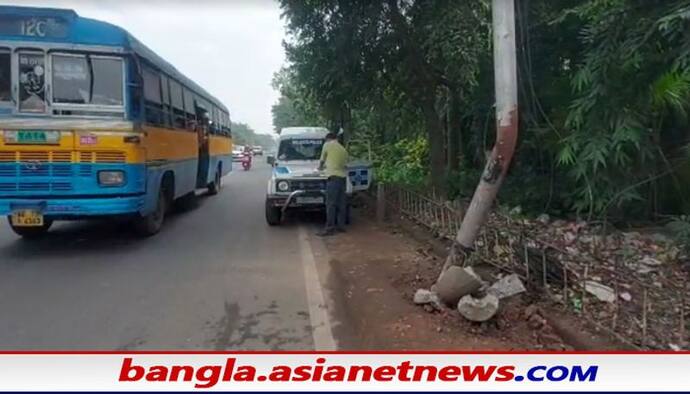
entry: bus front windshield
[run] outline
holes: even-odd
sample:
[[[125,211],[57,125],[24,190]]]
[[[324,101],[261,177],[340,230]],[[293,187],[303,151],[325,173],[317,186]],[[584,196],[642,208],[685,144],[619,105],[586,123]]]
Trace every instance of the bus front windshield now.
[[[288,139],[281,141],[277,157],[281,160],[320,160],[321,151],[324,141],[323,139]]]
[[[123,106],[123,89],[124,83],[123,62],[120,58],[99,57],[88,55],[56,55],[52,57],[53,102],[60,104],[76,104],[100,106]]]

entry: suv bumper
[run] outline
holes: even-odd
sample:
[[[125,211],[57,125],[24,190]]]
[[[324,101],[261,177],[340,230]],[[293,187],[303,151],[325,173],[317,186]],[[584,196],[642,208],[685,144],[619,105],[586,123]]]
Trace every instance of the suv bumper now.
[[[272,195],[267,196],[267,199],[270,205],[276,207],[280,207],[283,212],[288,209],[321,209],[325,208],[325,202],[326,198],[325,193],[326,192],[297,190],[288,194]]]

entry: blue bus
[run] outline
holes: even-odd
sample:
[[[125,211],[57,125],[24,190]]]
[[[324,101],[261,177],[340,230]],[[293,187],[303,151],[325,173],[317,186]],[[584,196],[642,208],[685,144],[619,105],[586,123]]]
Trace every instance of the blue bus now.
[[[54,221],[117,216],[131,217],[134,228],[144,235],[153,235],[161,229],[166,213],[176,199],[193,197],[198,189],[206,189],[213,195],[221,188],[222,177],[232,169],[232,142],[228,109],[217,99],[184,75],[123,29],[108,23],[82,17],[72,10],[0,6],[0,215],[6,215],[13,230],[22,237],[33,238],[45,234]]]

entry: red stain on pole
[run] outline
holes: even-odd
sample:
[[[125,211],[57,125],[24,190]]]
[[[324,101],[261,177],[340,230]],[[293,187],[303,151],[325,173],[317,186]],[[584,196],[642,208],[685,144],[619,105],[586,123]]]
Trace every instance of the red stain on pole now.
[[[507,171],[511,161],[516,147],[518,135],[518,113],[517,108],[512,108],[508,113],[508,124],[503,126],[500,124],[502,120],[498,119],[497,140],[492,153],[492,157],[495,153],[502,169],[502,175],[505,175]]]

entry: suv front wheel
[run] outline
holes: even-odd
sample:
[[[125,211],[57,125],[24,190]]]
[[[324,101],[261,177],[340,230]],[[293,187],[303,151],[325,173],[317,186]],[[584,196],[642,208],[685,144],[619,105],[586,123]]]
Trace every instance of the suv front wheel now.
[[[272,205],[269,199],[266,199],[265,206],[265,212],[266,222],[271,226],[275,226],[280,224],[282,219],[282,213],[281,208]]]

